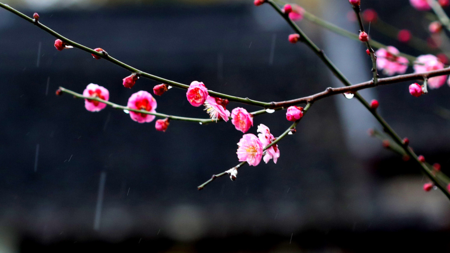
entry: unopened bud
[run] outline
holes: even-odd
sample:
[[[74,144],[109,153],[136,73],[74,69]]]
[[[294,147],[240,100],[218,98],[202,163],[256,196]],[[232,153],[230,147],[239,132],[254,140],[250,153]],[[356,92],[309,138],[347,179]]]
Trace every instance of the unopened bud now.
[[[292,6],[290,4],[286,4],[283,9],[284,13],[287,14],[291,13],[292,11]]]
[[[442,25],[439,21],[435,21],[431,23],[430,24],[428,28],[430,33],[438,33],[442,31]]]
[[[300,38],[300,35],[298,34],[293,34],[289,35],[289,39],[288,37],[289,42],[294,44],[298,42]]]
[[[378,108],[379,104],[380,103],[376,100],[372,100],[370,105],[371,109],[376,110]]]
[[[39,15],[36,11],[33,15],[34,21],[37,22],[38,22],[40,16]]]
[[[125,77],[123,80],[123,85],[124,87],[129,88],[131,89],[135,84],[138,78],[138,77],[136,73],[134,73],[129,76]]]
[[[54,43],[55,48],[59,51],[63,51],[61,50],[65,49],[65,44],[62,40],[58,39],[56,39]]]
[[[254,4],[255,6],[259,6],[263,4],[264,4],[265,0],[254,0]]]
[[[100,53],[104,53],[105,51],[101,48],[96,48],[93,50]],[[98,60],[102,58],[101,57],[94,54],[91,54],[93,57],[94,58]]]
[[[423,190],[427,192],[431,190],[433,187],[434,186],[433,183],[425,183],[423,186]]]
[[[61,96],[63,93],[61,89],[57,89],[55,93],[57,96]]]
[[[167,90],[168,92],[168,88],[167,85],[163,84],[159,84],[159,85],[154,86],[153,91],[154,94],[159,96],[163,95]]]
[[[434,165],[433,163],[433,169],[437,171],[440,171],[441,169],[441,165],[439,163],[435,163]]]
[[[417,83],[414,83],[409,86],[409,92],[412,96],[416,97],[420,97],[423,93],[422,87]]]
[[[388,140],[384,140],[383,139],[382,144],[384,148],[389,148],[390,146],[390,141]]]
[[[169,122],[169,118],[165,118],[167,119],[160,119],[156,121],[155,125],[155,129],[158,131],[160,131],[165,132],[167,129],[170,123]]]
[[[368,49],[366,49],[366,54],[370,56],[370,50]]]
[[[421,156],[418,156],[418,160],[422,163],[426,162],[425,161],[425,159],[423,155],[419,155]]]
[[[369,22],[367,23],[375,22],[377,18],[377,12],[372,9],[368,9],[363,12],[363,17],[364,21]]]
[[[408,138],[404,138],[403,141],[404,146],[405,145],[409,145],[409,139]]]
[[[410,31],[406,29],[404,29],[399,31],[397,37],[399,41],[405,43],[409,42],[412,36]]]
[[[349,0],[349,3],[354,6],[360,6],[360,0]]]
[[[369,39],[369,37],[367,33],[365,32],[360,32],[359,36],[359,40],[363,42],[367,42]]]

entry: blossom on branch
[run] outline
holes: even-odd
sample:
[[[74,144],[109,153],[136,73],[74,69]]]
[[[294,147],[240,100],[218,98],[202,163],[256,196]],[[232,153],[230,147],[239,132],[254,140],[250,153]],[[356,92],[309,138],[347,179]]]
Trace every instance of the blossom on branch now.
[[[252,125],[253,127],[253,116],[249,113],[248,113],[246,109],[238,107],[233,109],[231,113],[232,123],[235,127],[238,130],[244,133],[245,133],[249,130]]]
[[[376,65],[377,63],[377,68],[383,70],[384,74],[391,76],[397,73],[401,74],[405,73],[408,67],[409,62],[405,57],[399,56],[400,52],[396,48],[392,46],[388,46],[386,49],[382,48],[376,51],[377,60]]]
[[[294,106],[290,106],[287,110],[286,115],[286,119],[289,121],[296,121],[302,118],[303,114],[303,109],[302,107]]]
[[[126,88],[130,88],[130,89],[134,86],[136,82],[139,78],[137,74],[135,73],[134,73],[129,76],[125,77],[123,80],[123,86]]]
[[[156,112],[157,104],[156,100],[153,98],[151,94],[146,91],[140,91],[135,93],[129,98],[127,106],[128,107],[132,109],[139,110],[144,110],[150,112]],[[149,114],[141,113],[130,111],[129,113],[132,120],[133,120],[139,123],[146,123],[153,121],[155,118],[155,116]]]
[[[426,11],[431,9],[430,5],[429,5],[427,0],[410,0],[411,5],[418,10],[422,11]]]
[[[208,95],[204,104],[206,108],[205,109],[212,119],[218,121],[216,120],[223,119],[226,123],[229,119],[230,113],[226,108],[227,103],[228,105],[228,100],[214,97]]]
[[[239,161],[243,162],[247,162],[250,166],[257,166],[260,162],[262,158],[263,152],[263,145],[259,138],[253,134],[244,134],[242,138],[240,140],[238,144],[237,156],[238,156]]]
[[[304,9],[301,7],[295,4],[294,4],[292,5],[291,6],[292,10],[291,11],[289,14],[289,18],[294,21],[298,21],[303,19],[304,15]]]
[[[155,129],[158,131],[160,131],[165,132],[167,129],[169,125],[169,118],[165,118],[167,119],[160,119],[156,121],[155,125]]]
[[[257,132],[259,132],[258,137],[261,142],[263,145],[265,147],[269,145],[274,141],[277,139],[270,133],[270,129],[266,126],[264,124],[260,124],[258,127]],[[277,144],[275,144],[266,150],[266,153],[264,157],[264,162],[267,163],[272,159],[276,165],[277,161],[277,160],[280,156],[280,151]]]
[[[83,96],[89,97],[93,97],[101,99],[107,101],[109,100],[109,91],[105,88],[96,84],[90,83],[92,84],[87,85],[86,89],[83,92]],[[105,108],[106,104],[90,99],[85,99],[85,106],[86,110],[93,112],[97,112]]]
[[[415,97],[420,97],[423,93],[422,88],[418,83],[414,83],[409,86],[409,91],[411,95]]]
[[[186,93],[187,99],[192,106],[197,107],[201,106],[204,103],[208,96],[208,91],[203,82],[193,81],[190,85]]]
[[[439,70],[444,68],[444,64],[441,62],[439,60],[436,56],[432,55],[428,54],[430,55],[423,55],[418,57],[414,65],[415,74],[416,73],[422,73],[435,70]],[[435,89],[440,87],[446,82],[447,76],[443,75],[444,76],[440,76],[429,78],[428,81],[428,85],[431,89]]]

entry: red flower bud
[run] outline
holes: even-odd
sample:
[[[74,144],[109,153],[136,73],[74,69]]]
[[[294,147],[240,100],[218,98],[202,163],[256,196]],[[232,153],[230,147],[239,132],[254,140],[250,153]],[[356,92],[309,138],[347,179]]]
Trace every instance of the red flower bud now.
[[[354,6],[360,6],[360,0],[349,0],[349,3]]]
[[[55,48],[59,51],[63,51],[61,50],[65,49],[65,45],[63,41],[59,39],[56,39],[54,43]]]
[[[403,141],[404,146],[405,145],[409,145],[409,139],[408,138],[404,138]]]
[[[433,169],[437,171],[440,171],[441,169],[441,165],[439,163],[435,163],[434,165],[433,163]]]
[[[383,140],[382,144],[384,148],[389,148],[390,147],[390,143],[389,140]]]
[[[409,42],[409,39],[410,41],[412,35],[411,34],[409,30],[405,29],[399,31],[397,37],[399,41],[405,43]]]
[[[165,119],[161,119],[156,121],[155,125],[155,129],[158,131],[160,131],[165,132],[167,129],[169,125],[169,119],[167,118]]]
[[[130,88],[131,89],[135,84],[138,78],[138,76],[134,73],[129,76],[125,77],[123,80],[123,86],[127,88]]]
[[[375,109],[374,110],[378,108],[379,104],[380,103],[376,100],[372,100],[370,105],[371,109]]]
[[[298,42],[300,38],[300,35],[298,34],[290,34],[288,40],[289,38],[289,42],[294,44]]]
[[[363,42],[367,42],[369,39],[369,37],[367,33],[365,32],[360,32],[359,36],[359,40]]]
[[[63,93],[61,89],[57,89],[55,93],[57,96],[61,96]]]
[[[33,15],[34,21],[37,22],[38,21],[40,16],[39,15],[39,14],[35,12]]]
[[[284,13],[287,14],[291,13],[292,11],[292,6],[290,4],[286,4],[283,9]]]
[[[370,56],[370,50],[368,49],[366,49],[366,54]]]
[[[418,155],[418,160],[423,163],[425,162],[425,160],[424,156],[420,155],[419,157]]]
[[[263,0],[254,0],[254,4],[255,6],[259,6],[263,4],[264,4],[265,1]]]
[[[423,190],[427,192],[431,190],[433,187],[434,186],[433,183],[425,183],[423,186]]]
[[[154,86],[153,90],[154,94],[160,96],[165,93],[165,92],[169,90],[168,89],[167,85],[163,84],[159,84],[159,85]]]
[[[446,7],[450,5],[450,1],[448,0],[438,0],[439,4],[443,7]]]
[[[101,48],[97,48],[93,50],[100,53],[101,53],[105,51]],[[94,58],[98,60],[99,59],[100,59],[102,58],[94,54],[91,54],[93,57]]]

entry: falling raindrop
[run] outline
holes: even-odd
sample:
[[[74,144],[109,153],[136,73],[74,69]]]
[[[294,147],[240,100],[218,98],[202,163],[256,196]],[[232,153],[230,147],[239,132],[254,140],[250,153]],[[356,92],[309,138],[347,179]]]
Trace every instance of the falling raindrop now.
[[[273,109],[266,109],[266,112],[270,114],[275,112],[275,110]]]
[[[100,176],[99,187],[97,202],[96,207],[94,223],[94,230],[99,230],[100,226],[101,211],[102,207],[104,191],[106,178],[106,172],[103,171]]]
[[[129,114],[129,111],[127,110],[122,110],[127,114]]]
[[[354,93],[343,93],[344,97],[348,99],[352,99],[354,97]]]

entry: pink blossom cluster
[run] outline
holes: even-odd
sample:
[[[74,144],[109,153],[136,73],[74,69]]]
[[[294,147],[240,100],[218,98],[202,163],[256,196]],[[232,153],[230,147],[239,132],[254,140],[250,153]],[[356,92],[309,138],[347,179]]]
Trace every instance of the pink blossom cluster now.
[[[257,166],[263,157],[265,163],[268,163],[272,158],[275,164],[277,161],[280,156],[280,151],[277,144],[273,145],[266,150],[264,155],[264,148],[266,147],[277,139],[270,133],[270,129],[266,126],[261,123],[258,127],[257,132],[259,132],[258,137],[253,134],[244,134],[240,140],[238,146],[237,154],[239,161],[243,162],[247,162],[251,166]]]
[[[422,73],[435,70],[439,70],[444,68],[444,65],[436,56],[428,54],[430,55],[425,55],[419,56],[414,64],[414,67],[415,73]],[[445,76],[439,76],[428,79],[428,85],[431,89],[435,89],[441,87],[446,82],[447,76],[443,75]]]
[[[401,74],[405,73],[408,67],[409,61],[404,57],[400,56],[398,49],[392,46],[389,46],[385,48],[381,48],[376,51],[377,60],[376,64],[378,69],[383,70],[384,74],[391,76],[397,73]]]

